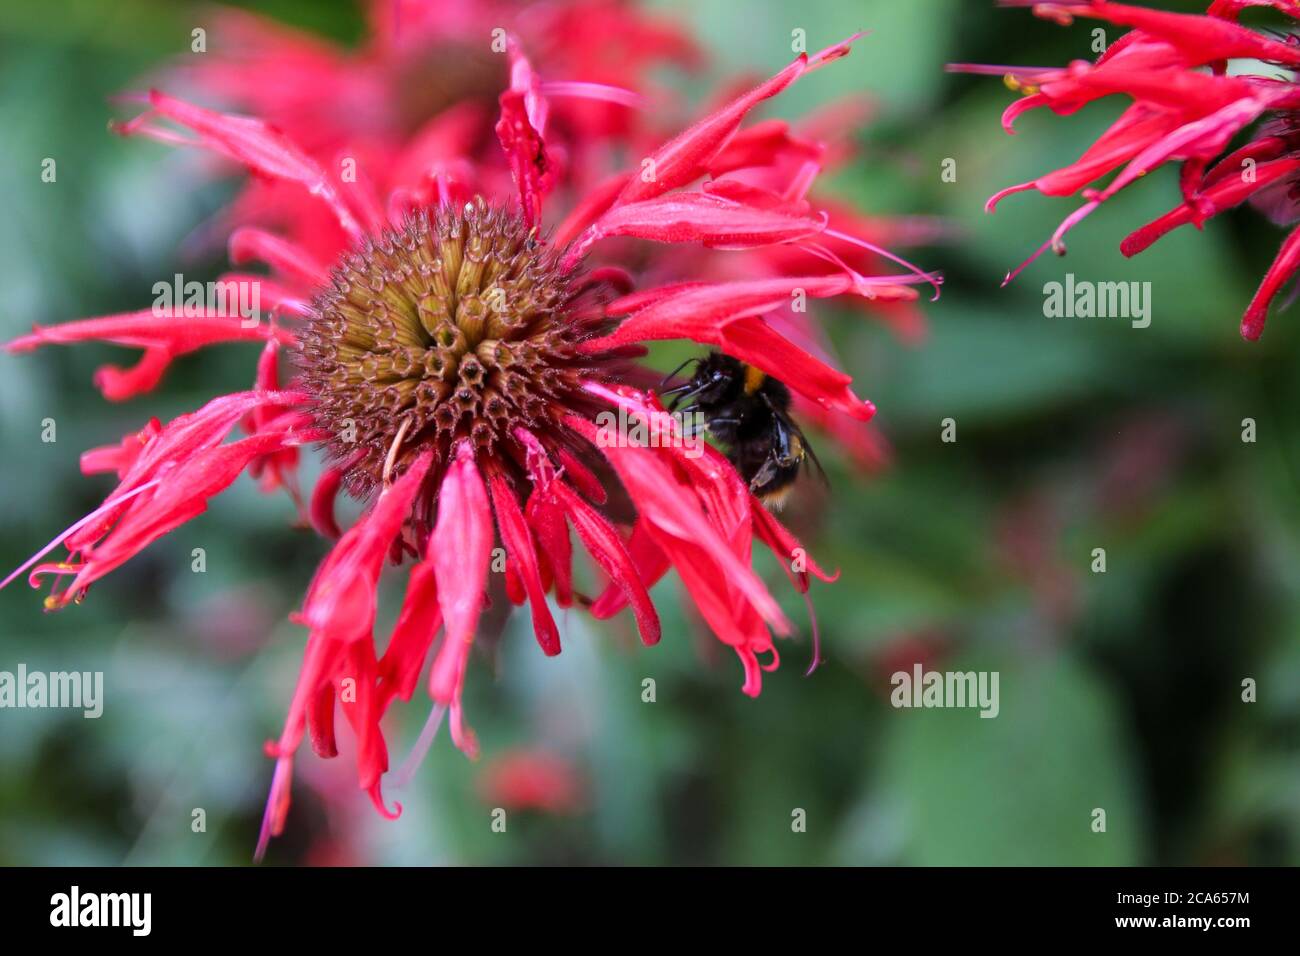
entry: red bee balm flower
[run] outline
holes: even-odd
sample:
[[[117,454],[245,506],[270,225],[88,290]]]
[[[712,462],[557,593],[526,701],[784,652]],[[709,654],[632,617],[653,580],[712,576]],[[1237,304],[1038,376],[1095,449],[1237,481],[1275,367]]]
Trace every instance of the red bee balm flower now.
[[[1027,94],[1003,114],[1006,131],[1020,114],[1044,106],[1058,114],[1071,114],[1096,99],[1115,94],[1127,95],[1133,103],[1074,164],[1001,191],[987,202],[989,212],[1006,195],[1031,189],[1058,197],[1082,191],[1085,204],[1065,219],[1047,243],[1007,277],[1007,281],[1049,248],[1062,255],[1065,234],[1104,202],[1148,172],[1170,161],[1180,161],[1181,204],[1128,236],[1120,246],[1125,257],[1137,254],[1174,229],[1189,223],[1201,229],[1205,221],[1248,200],[1279,224],[1294,225],[1300,218],[1300,139],[1296,135],[1295,112],[1300,106],[1300,90],[1292,80],[1251,72],[1227,73],[1229,60],[1251,60],[1293,71],[1300,65],[1300,43],[1295,35],[1279,39],[1249,29],[1236,22],[1245,8],[1266,6],[1300,19],[1300,0],[1212,0],[1205,15],[1176,14],[1132,5],[1094,0],[1090,2],[1034,4],[1035,14],[1065,24],[1080,15],[1131,28],[1093,63],[1078,61],[1059,69],[954,65],[955,71],[1005,74],[1008,85]],[[1287,237],[1243,316],[1241,334],[1252,341],[1262,333],[1270,303],[1300,265],[1300,228]],[[1256,123],[1252,138],[1231,153],[1226,149],[1235,136]],[[1116,169],[1120,172],[1103,188],[1084,187]],[[1008,5],[1029,5],[1028,0],[1003,0]]]
[[[796,295],[905,301],[937,277],[916,272],[870,278],[842,263],[810,274],[673,284],[639,291],[622,268],[585,266],[608,236],[727,250],[796,246],[816,256],[827,221],[777,180],[788,158],[771,149],[729,160],[763,184],[737,188],[725,175],[695,187],[730,145],[750,110],[809,72],[848,54],[852,38],[792,64],[581,197],[549,239],[538,229],[558,184],[547,158],[546,89],[514,40],[509,45],[511,88],[502,94],[498,133],[519,195],[489,202],[467,162],[456,185],[439,181],[443,200],[385,220],[375,182],[405,188],[388,168],[340,182],[281,132],[257,119],[213,112],[156,92],[121,132],[207,147],[286,189],[302,188],[350,238],[329,266],[284,237],[245,225],[230,238],[234,260],[262,259],[276,274],[261,287],[273,315],[250,331],[244,322],[146,313],[68,323],[14,340],[11,351],[94,338],[146,350],[136,370],[99,377],[106,396],[117,400],[152,389],[172,356],[212,342],[253,338],[266,342],[253,391],[217,398],[200,410],[86,455],[83,471],[117,470],[122,483],[104,505],[58,538],[76,559],[37,567],[31,576],[72,575],[71,584],[49,600],[61,606],[157,537],[193,517],[244,468],[270,488],[294,484],[299,445],[321,443],[328,463],[305,508],[314,527],[337,542],[320,567],[295,618],[308,632],[302,668],[282,734],[267,750],[277,763],[258,850],[285,825],[293,758],[305,734],[318,755],[336,756],[334,721],[340,707],[355,736],[359,783],[387,816],[380,784],[390,764],[380,723],[393,699],[410,700],[430,658],[428,690],[434,706],[416,753],[426,748],[445,711],[456,746],[477,752],[460,703],[496,540],[504,546],[506,592],[515,604],[529,603],[538,644],[550,656],[562,649],[546,596],[563,608],[578,602],[604,618],[630,605],[645,645],[658,643],[661,628],[647,589],[673,568],[710,629],[742,660],[745,694],[758,695],[762,671],[778,665],[773,639],[791,626],[750,563],[755,536],[788,565],[801,592],[811,574],[829,580],[718,451],[689,442],[647,386],[660,376],[638,365],[646,340],[683,338],[713,345],[784,380],[826,414],[866,421],[874,409],[850,390],[850,379],[790,342],[763,318]],[[381,657],[375,650],[376,589],[384,563],[411,560],[402,609]],[[589,599],[574,590],[570,526],[610,584]],[[596,416],[617,412],[670,440],[606,442]],[[341,535],[332,508],[340,489],[369,504],[359,520]],[[285,348],[294,362],[292,390],[279,389],[277,356]],[[616,482],[635,510],[605,505]],[[249,437],[224,445],[225,434],[241,422]],[[804,189],[816,170],[797,168]]]
[[[570,761],[556,754],[531,750],[514,750],[499,755],[484,767],[477,780],[479,796],[489,806],[518,810],[536,810],[544,813],[559,815],[579,812],[585,804],[585,787],[582,777]]]

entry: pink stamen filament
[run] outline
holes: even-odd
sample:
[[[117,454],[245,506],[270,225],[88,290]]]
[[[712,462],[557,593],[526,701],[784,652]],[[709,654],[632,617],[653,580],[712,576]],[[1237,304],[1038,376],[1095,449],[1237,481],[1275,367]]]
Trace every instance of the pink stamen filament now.
[[[883,248],[858,237],[832,229],[826,229],[823,234],[858,246],[883,257],[909,270],[922,281],[932,285],[935,293],[931,300],[937,300],[939,296],[941,280],[935,274],[926,272],[907,260],[894,254]]]
[[[154,479],[117,498],[106,501],[99,507],[66,529],[0,583],[1,590],[24,572],[65,540],[109,510],[160,484],[161,479]]]
[[[637,109],[645,109],[645,101],[643,97],[631,90],[606,84],[576,81],[551,81],[540,84],[541,93],[550,97],[569,97],[605,101]]]
[[[411,752],[393,777],[393,787],[397,789],[403,788],[411,782],[427,755],[436,737],[447,710],[446,704],[435,703]]]

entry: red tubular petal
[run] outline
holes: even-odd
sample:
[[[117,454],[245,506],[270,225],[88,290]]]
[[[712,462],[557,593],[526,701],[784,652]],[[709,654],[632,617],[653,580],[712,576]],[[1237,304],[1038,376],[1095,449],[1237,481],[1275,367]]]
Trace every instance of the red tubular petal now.
[[[555,231],[551,241],[555,248],[564,248],[608,210],[631,177],[631,173],[622,173],[603,181],[587,193]]]
[[[1005,132],[1010,135],[1015,135],[1014,124],[1019,117],[1032,110],[1049,105],[1048,98],[1041,93],[1037,93],[1017,99],[1006,107],[1001,118],[1001,124]]]
[[[1295,273],[1300,266],[1300,226],[1287,236],[1249,305],[1241,325],[1241,335],[1248,340],[1257,340],[1262,333],[1267,317],[1269,305],[1280,289]]]
[[[87,450],[80,455],[79,466],[83,475],[90,475],[108,472],[118,472],[120,464],[123,460],[123,448],[119,445],[110,445]]]
[[[255,260],[263,262],[285,275],[299,280],[312,287],[322,284],[328,276],[328,269],[312,258],[308,252],[283,238],[253,227],[241,227],[232,233],[228,242],[228,252],[231,263],[236,265]]]
[[[825,407],[837,409],[865,422],[874,414],[874,407],[856,396],[849,388],[851,377],[832,369],[773,330],[757,315],[789,304],[793,291],[801,289],[811,297],[833,295],[846,290],[851,280],[843,276],[754,280],[689,287],[661,297],[626,319],[612,334],[583,344],[591,352],[639,341],[682,338],[713,345],[775,377]],[[610,305],[609,312],[617,314],[627,307],[623,299]]]
[[[564,473],[570,483],[589,499],[597,504],[604,504],[607,499],[607,493],[597,477],[568,450],[561,448],[556,452]]]
[[[277,761],[260,833],[255,858],[260,859],[264,853],[270,837],[281,834],[290,803],[293,755],[300,744],[307,722],[307,712],[320,687],[327,683],[343,653],[344,645],[309,636],[302,665],[282,732],[277,741],[267,743],[265,751]]]
[[[1300,5],[1294,0],[1213,0],[1207,10],[1207,15],[1228,20],[1235,22],[1244,10],[1251,7],[1269,7],[1295,18],[1300,18]]]
[[[333,679],[340,688],[340,706],[354,732],[357,742],[356,762],[360,788],[374,792],[388,767],[387,747],[379,723],[383,711],[377,690],[377,668],[372,641],[364,640],[349,643]]]
[[[745,694],[756,695],[761,688],[761,670],[757,666],[757,654],[774,650],[765,620],[781,633],[789,632],[789,623],[749,565],[752,524],[749,513],[749,495],[733,469],[716,455],[705,462],[677,459],[687,477],[676,475],[663,457],[646,448],[630,446],[605,449],[638,509],[646,529],[674,566],[690,597],[717,637],[736,650],[746,668]],[[589,382],[587,389],[640,414],[669,416],[655,407],[653,400],[629,389],[613,390]],[[571,428],[595,442],[595,425],[572,416],[566,420]],[[713,485],[738,486],[737,492]]]
[[[256,380],[256,386],[259,390],[268,391],[276,391],[279,387],[279,371],[278,360],[279,342],[274,339],[269,339],[258,360]],[[253,416],[262,420],[266,420],[268,410],[265,405],[254,411]]]
[[[842,453],[846,453],[856,467],[868,474],[878,473],[890,465],[893,455],[889,441],[873,422],[862,422],[828,410],[795,394],[794,404],[797,420],[809,422],[832,438]]]
[[[525,221],[530,227],[540,224],[542,201],[555,179],[542,137],[529,122],[522,92],[508,91],[499,96],[501,114],[495,130],[508,160],[513,178],[519,191]]]
[[[242,327],[239,316],[187,316],[180,312],[143,310],[136,312],[67,322],[52,326],[34,326],[31,334],[10,341],[4,348],[11,353],[29,351],[46,344],[69,344],[77,342],[96,340],[140,348],[165,347],[177,354],[218,342],[264,340],[275,335],[285,344],[292,344],[293,336],[285,330],[271,328],[263,324],[249,328]]]
[[[542,200],[554,183],[555,175],[546,148],[544,138],[547,123],[548,103],[541,91],[538,76],[514,39],[508,40],[508,53],[510,61],[510,89],[499,96],[500,114],[495,130],[508,161],[518,190],[526,224],[533,226],[540,224]]]
[[[426,560],[411,569],[403,604],[389,642],[378,668],[384,692],[380,698],[385,708],[394,695],[405,701],[410,700],[417,685],[426,655],[442,625],[441,609],[439,605],[434,565]]]
[[[512,558],[507,557],[504,570],[506,595],[511,604],[517,607],[521,605],[528,599],[516,562]]]
[[[458,697],[457,702],[450,705],[449,709],[450,713],[449,728],[455,746],[459,749],[471,760],[477,760],[479,756],[479,747],[476,735],[470,727],[465,723],[463,710]]]
[[[554,578],[548,557],[545,550],[537,550],[537,555],[540,579],[542,583],[543,592],[550,593]]]
[[[619,298],[608,304],[606,311],[609,316],[631,315],[661,301],[666,300],[693,290],[716,288],[718,285],[699,281],[668,284],[632,292]]]
[[[1147,145],[1164,136],[1179,124],[1178,118],[1163,112],[1154,112],[1146,104],[1136,103],[1131,106],[1099,137],[1094,141],[1076,162],[1041,177],[1035,181],[1008,189],[989,200],[985,211],[993,211],[993,206],[1002,196],[1028,188],[1035,188],[1046,195],[1059,196],[1072,195],[1084,186],[1127,162]]]
[[[757,697],[761,691],[762,673],[755,652],[747,646],[738,646],[736,650],[744,669],[745,678],[742,688],[742,692],[751,697]]]
[[[547,605],[533,538],[509,482],[503,476],[493,475],[489,481],[492,503],[502,541],[514,566],[531,607],[535,636],[544,653],[552,656],[561,652],[561,645],[558,630]]]
[[[692,181],[700,176],[731,139],[748,112],[759,103],[780,93],[803,75],[847,54],[851,45],[859,35],[855,35],[810,57],[803,53],[782,71],[698,122],[656,151],[651,157],[653,176],[635,174],[617,198],[617,205],[653,198]]]
[[[728,592],[723,604],[728,614],[739,616],[738,607],[752,608],[779,633],[789,633],[789,622],[749,563],[752,532],[747,489],[732,467],[715,453],[705,468],[680,455],[678,459],[684,469],[693,468],[685,477],[675,474],[669,462],[655,450],[626,444],[602,449],[615,468],[639,512],[654,533],[654,540],[670,557],[681,574],[682,542],[690,542],[691,551],[702,554],[697,580],[707,587]],[[644,401],[632,395],[619,395],[589,384],[588,391],[626,402],[630,411],[645,408]],[[595,444],[596,430],[590,422],[570,416],[565,422]],[[720,620],[709,622],[725,641]],[[659,412],[666,428],[673,419],[664,412]],[[704,509],[700,496],[707,497],[713,510]],[[668,448],[662,453],[675,454],[682,449]],[[715,480],[730,487],[713,488]]]
[[[378,813],[386,819],[392,821],[399,819],[404,811],[401,803],[395,801],[393,811],[388,809],[383,798],[381,781],[376,779],[373,784],[366,788],[374,806]]]
[[[154,416],[141,430],[127,434],[117,445],[97,448],[89,450],[82,455],[80,462],[82,473],[87,475],[109,471],[115,471],[120,479],[124,478],[143,450],[162,430],[162,424]]]
[[[64,541],[70,548],[81,551],[107,531],[108,537],[96,546],[69,586],[67,594],[75,595],[137,554],[154,541],[205,511],[208,500],[228,487],[254,458],[285,448],[285,434],[269,433],[208,449],[177,465],[151,494],[143,495],[122,507],[126,511],[105,517],[105,521]]]
[[[1300,64],[1300,52],[1294,45],[1274,40],[1227,20],[1199,15],[1173,13],[1109,2],[1095,5],[1069,5],[1062,8],[1073,15],[1094,17],[1118,25],[1135,27],[1174,46],[1191,66],[1208,64],[1213,61],[1240,58],[1252,58],[1294,66]]]
[[[1269,105],[1269,97],[1261,95],[1229,104],[1200,119],[1187,123],[1144,149],[1126,167],[1097,197],[1100,202],[1108,199],[1135,180],[1175,156],[1194,156],[1207,157],[1219,153],[1236,133],[1259,116]]]
[[[430,559],[434,565],[446,635],[430,676],[430,693],[438,702],[450,705],[458,704],[470,647],[482,607],[493,540],[492,509],[469,442],[462,441],[457,445],[454,458],[442,480],[438,498],[438,516],[429,544]]]
[[[197,411],[180,416],[160,428],[154,422],[139,433],[144,445],[132,457],[120,484],[109,500],[121,498],[157,477],[221,442],[238,420],[261,404],[292,404],[303,401],[306,397],[300,393],[286,392],[271,393],[241,392],[213,399]],[[124,506],[109,509],[97,520],[68,535],[64,542],[74,553],[92,544],[106,533],[124,512]],[[292,443],[285,435],[286,444]]]
[[[272,317],[281,312],[302,318],[309,318],[312,314],[311,306],[302,296],[300,292],[291,289],[260,274],[233,272],[226,272],[219,277],[219,282],[257,283],[263,313]],[[284,340],[292,340],[292,334],[284,331],[283,336]]]
[[[285,756],[277,759],[272,782],[270,787],[254,855],[255,862],[260,862],[264,857],[271,837],[282,834],[291,801],[292,769],[293,761],[291,756]]]
[[[648,290],[615,300],[606,308],[609,315],[631,315],[610,338],[619,344],[643,340],[637,333],[641,325],[657,326],[674,320],[685,321],[693,312],[704,311],[704,320],[717,324],[730,319],[763,313],[789,304],[799,290],[814,298],[832,297],[851,291],[852,281],[848,275],[827,276],[782,277],[714,283],[686,283]]]
[[[1244,159],[1250,158],[1262,165],[1268,161],[1281,157],[1286,153],[1289,147],[1286,139],[1278,136],[1269,136],[1251,141],[1235,151],[1225,156],[1214,165],[1197,188],[1197,192],[1202,192],[1226,178],[1239,178],[1243,168]]]
[[[246,329],[240,316],[184,316],[183,312],[145,310],[137,312],[73,321],[54,326],[34,326],[31,333],[8,342],[3,348],[12,353],[28,351],[50,344],[68,344],[85,341],[104,341],[119,345],[145,349],[138,365],[126,370],[110,365],[102,367],[95,373],[95,383],[110,401],[124,400],[155,388],[174,357],[220,342],[263,341],[274,336],[287,344],[293,341],[291,333],[262,322]]]
[[[375,615],[378,578],[393,541],[410,515],[412,503],[422,487],[432,461],[432,452],[426,450],[416,458],[399,479],[382,492],[372,508],[342,537],[320,567],[304,602],[302,616],[309,628],[336,640],[348,642],[370,637]]]
[[[249,117],[211,111],[152,90],[148,96],[154,112],[194,131],[199,137],[189,143],[210,149],[245,165],[262,176],[298,183],[326,203],[344,229],[353,237],[360,237],[363,232],[321,167],[283,134],[265,122]],[[145,113],[133,120],[113,126],[122,135],[144,135],[164,142],[183,143],[188,142],[169,129],[148,125],[154,113]]]
[[[1181,204],[1159,218],[1135,231],[1123,240],[1120,247],[1123,255],[1132,256],[1141,252],[1174,229],[1190,223],[1196,223],[1236,206],[1264,187],[1300,169],[1300,159],[1286,158],[1258,164],[1255,170],[1255,181],[1245,182],[1240,175],[1220,178],[1212,187],[1197,195],[1198,205]]]
[[[561,607],[569,607],[573,602],[572,575],[572,546],[563,513],[548,492],[536,486],[525,507],[525,512],[528,523],[535,533],[554,578],[556,602]]]
[[[838,580],[840,573],[829,574],[821,568],[793,534],[787,529],[756,499],[752,504],[751,511],[756,536],[765,543],[782,562],[792,565],[797,561],[803,562],[805,570],[793,572],[799,575],[803,583],[801,590],[807,590],[807,577],[809,573],[828,583]]]
[[[136,365],[126,369],[111,364],[98,367],[93,376],[93,383],[109,401],[124,401],[153,390],[160,382],[173,356],[166,348],[147,348]]]
[[[751,209],[765,210],[770,213],[796,217],[807,217],[810,206],[800,193],[793,199],[768,187],[753,184],[730,178],[706,180],[700,187],[704,194],[744,205]],[[815,178],[816,169],[811,169],[799,180],[811,186],[811,179]]]
[[[627,543],[627,549],[640,579],[648,589],[654,585],[671,567],[670,560],[654,541],[643,520],[638,519]],[[599,620],[611,618],[627,605],[626,595],[620,587],[611,583],[593,603],[589,610],[593,617]]]
[[[324,537],[335,539],[340,538],[341,532],[334,517],[334,503],[341,485],[344,473],[342,468],[328,468],[322,473],[313,490],[308,511],[313,528]]]
[[[825,150],[819,143],[793,136],[787,122],[776,118],[755,123],[747,129],[737,133],[709,164],[709,175],[713,181],[729,172],[747,168],[776,166],[782,159],[820,162]]]
[[[643,643],[649,645],[657,644],[661,636],[658,615],[617,531],[593,508],[562,481],[556,481],[552,486],[552,490],[593,558],[599,563],[614,583],[622,589],[633,609]]]
[[[628,236],[667,243],[701,243],[710,247],[734,249],[791,241],[812,236],[826,227],[823,220],[795,216],[756,208],[711,194],[690,192],[671,194],[615,207],[597,222],[584,241],[593,241],[612,236]]]
[[[1095,100],[1114,94],[1124,95],[1146,105],[1169,111],[1172,127],[1193,117],[1206,115],[1230,103],[1246,99],[1264,92],[1246,78],[1170,69],[1170,64],[1162,63],[1153,68],[1126,68],[1121,66],[1081,73],[1059,82],[1046,82],[1042,89],[1054,102],[1056,112],[1068,114]]]
[[[339,755],[334,731],[335,703],[335,690],[333,684],[325,684],[318,689],[311,702],[307,715],[307,721],[310,732],[311,745],[314,752],[322,758],[332,758]]]

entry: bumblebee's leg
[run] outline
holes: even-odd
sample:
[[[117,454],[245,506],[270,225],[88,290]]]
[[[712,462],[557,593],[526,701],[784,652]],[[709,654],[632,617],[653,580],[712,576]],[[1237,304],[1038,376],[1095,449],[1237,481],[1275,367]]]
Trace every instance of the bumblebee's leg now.
[[[718,425],[739,425],[741,420],[732,418],[715,418],[707,421],[703,420],[687,422],[687,417],[692,415],[699,410],[699,405],[692,405],[680,410],[674,410],[674,414],[678,416],[682,426],[682,433],[688,437],[693,437],[703,430],[711,430]]]
[[[769,454],[761,467],[749,483],[750,491],[756,493],[762,490],[777,476],[778,462],[773,454]]]
[[[660,384],[660,389],[680,373],[689,365],[694,364],[698,365],[703,360],[698,357],[693,357],[685,360],[663,378]]]
[[[793,465],[805,456],[813,464],[823,484],[829,487],[829,480],[820,461],[800,427],[786,413],[778,411],[767,396],[763,396],[765,402],[776,418],[779,431],[783,433],[781,443],[786,450],[783,454],[787,465]],[[795,444],[797,440],[797,453]]]
[[[693,364],[698,365],[702,360],[696,357],[687,359],[680,364],[661,381],[658,393],[661,400],[669,396],[679,396],[667,405],[670,410],[675,408],[677,402],[698,393],[701,389],[696,387],[693,378],[671,389],[663,388],[688,366]]]
[[[787,467],[798,462],[800,445],[796,446],[798,439],[794,432],[780,415],[774,417],[774,436],[772,453],[768,460],[776,466]]]
[[[684,400],[691,399],[704,390],[705,386],[694,386],[694,382],[688,382],[680,386],[660,392],[659,396],[661,400],[667,396],[674,396],[667,406],[670,411],[676,411],[678,403]]]
[[[737,427],[742,424],[742,419],[731,417],[715,417],[707,422],[707,427],[712,430],[719,426],[726,426]]]
[[[708,427],[702,418],[698,421],[690,417],[698,410],[698,406],[693,405],[679,411],[674,409],[674,414],[678,421],[681,432],[684,437],[692,438]]]

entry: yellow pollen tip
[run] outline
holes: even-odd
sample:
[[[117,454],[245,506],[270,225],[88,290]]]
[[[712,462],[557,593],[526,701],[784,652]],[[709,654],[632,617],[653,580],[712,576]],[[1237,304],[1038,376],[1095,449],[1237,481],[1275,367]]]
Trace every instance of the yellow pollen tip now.
[[[1034,84],[1026,83],[1022,81],[1012,74],[1006,74],[1003,78],[1004,84],[1009,90],[1026,96],[1035,94],[1039,92],[1040,87]]]

